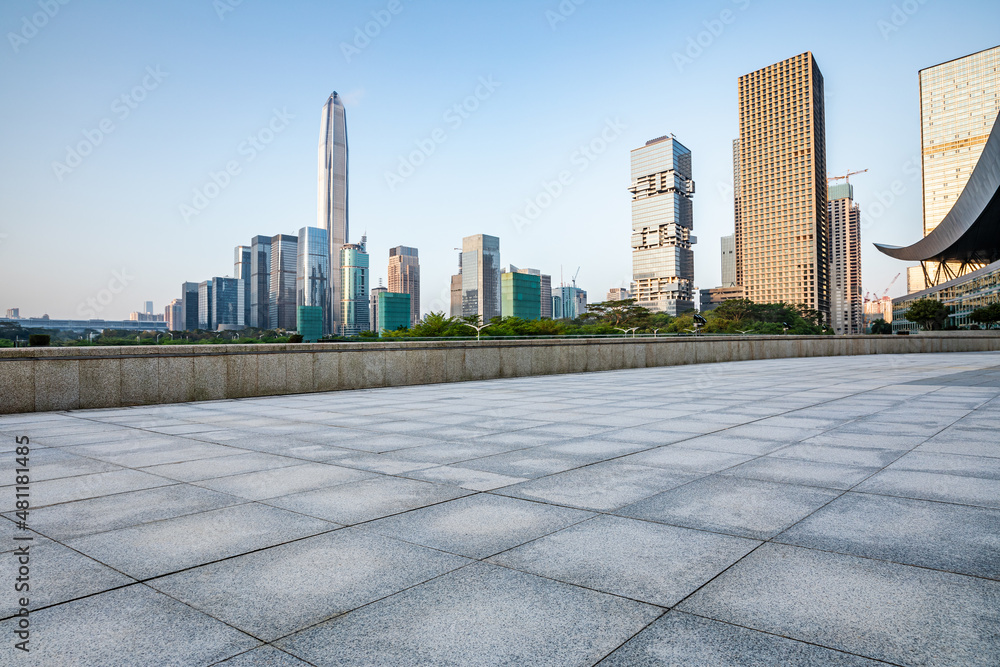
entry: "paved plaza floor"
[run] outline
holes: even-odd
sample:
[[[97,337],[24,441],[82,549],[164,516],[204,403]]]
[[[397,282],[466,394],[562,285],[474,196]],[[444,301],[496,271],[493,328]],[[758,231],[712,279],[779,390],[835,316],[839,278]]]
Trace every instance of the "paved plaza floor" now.
[[[0,663],[7,665],[280,665],[596,665],[1000,665],[1000,353],[970,353],[797,359],[727,363],[197,403],[0,417],[1,521]],[[30,510],[23,530],[15,513],[15,436],[30,437]],[[19,595],[29,597],[29,654],[15,649]],[[30,593],[14,594],[19,547],[29,543]]]

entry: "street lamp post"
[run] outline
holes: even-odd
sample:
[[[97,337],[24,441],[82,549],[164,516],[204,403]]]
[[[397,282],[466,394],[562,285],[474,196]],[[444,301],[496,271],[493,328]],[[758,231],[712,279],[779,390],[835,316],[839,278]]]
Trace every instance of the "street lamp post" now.
[[[481,325],[476,325],[468,323],[462,323],[466,326],[473,328],[477,331],[477,342],[480,341],[480,334],[482,330],[491,325],[489,323]]]

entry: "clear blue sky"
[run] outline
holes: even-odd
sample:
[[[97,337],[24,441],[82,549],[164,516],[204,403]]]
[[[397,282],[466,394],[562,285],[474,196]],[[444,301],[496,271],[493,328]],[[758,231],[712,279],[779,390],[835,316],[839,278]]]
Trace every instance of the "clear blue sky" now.
[[[321,107],[333,89],[346,99],[351,156],[350,241],[368,231],[373,286],[385,275],[388,247],[411,244],[421,251],[423,309],[446,310],[448,282],[462,237],[480,232],[500,236],[502,261],[568,277],[581,267],[578,282],[596,302],[612,286],[627,286],[630,275],[628,153],[651,138],[672,133],[694,152],[697,285],[710,288],[719,284],[719,238],[733,230],[731,141],[738,134],[737,77],[810,49],[825,75],[828,171],[869,168],[853,180],[864,217],[863,286],[880,293],[905,265],[878,255],[871,242],[909,244],[921,235],[917,70],[998,44],[1000,2],[939,0],[814,2],[747,0],[698,2],[567,0],[282,2],[259,0],[62,0],[5,0],[0,7],[0,81],[5,95],[0,110],[0,310],[20,306],[22,316],[75,317],[124,270],[127,283],[97,315],[119,319],[151,299],[159,313],[184,282],[233,273],[233,247],[258,234],[292,233],[316,221],[316,155]],[[563,171],[569,172],[561,192],[526,226],[511,221]],[[236,172],[196,216],[181,213],[229,162]],[[403,159],[429,140],[436,148],[402,182],[386,183]],[[376,12],[385,24],[368,43],[354,40]],[[871,213],[895,184],[898,193],[877,219]],[[480,97],[462,116],[452,109],[478,90]],[[83,142],[88,155],[75,159],[66,150]],[[591,143],[602,152],[584,156],[578,149]],[[904,292],[905,272],[891,293]],[[245,141],[259,136],[261,151]]]

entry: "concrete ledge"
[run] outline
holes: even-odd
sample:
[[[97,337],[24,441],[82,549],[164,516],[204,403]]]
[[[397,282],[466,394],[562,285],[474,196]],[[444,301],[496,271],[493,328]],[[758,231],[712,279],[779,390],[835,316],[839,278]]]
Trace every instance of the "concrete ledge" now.
[[[114,407],[369,388],[659,366],[779,358],[879,354],[1000,351],[1000,331],[926,333],[908,336],[786,336],[516,340],[512,341],[394,341],[366,343],[45,348],[0,349],[0,414]]]

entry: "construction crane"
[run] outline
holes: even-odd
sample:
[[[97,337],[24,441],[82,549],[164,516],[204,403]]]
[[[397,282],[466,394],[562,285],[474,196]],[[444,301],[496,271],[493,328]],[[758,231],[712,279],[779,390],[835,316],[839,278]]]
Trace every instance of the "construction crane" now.
[[[572,284],[575,289],[576,286],[576,279],[580,271],[581,267],[578,267],[578,268],[572,279]]]
[[[868,171],[868,169],[863,170],[855,171],[849,171],[843,176],[828,176],[828,181],[844,180],[849,183],[849,176],[864,173]]]
[[[885,290],[882,295],[882,298],[885,298],[888,294],[888,293],[891,288],[899,278],[901,275],[901,273],[897,273],[897,274],[890,283],[888,287]]]

